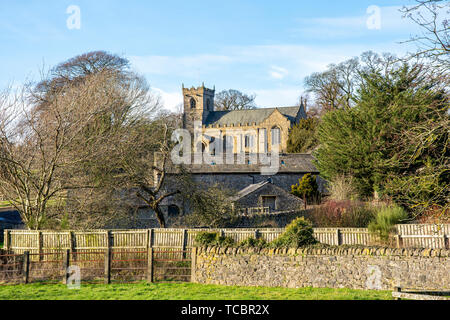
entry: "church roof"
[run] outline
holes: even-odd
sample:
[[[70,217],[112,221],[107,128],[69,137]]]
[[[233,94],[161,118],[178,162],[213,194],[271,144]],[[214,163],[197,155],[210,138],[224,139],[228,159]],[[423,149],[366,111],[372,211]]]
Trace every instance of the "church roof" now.
[[[212,126],[218,125],[222,126],[227,125],[227,126],[240,124],[243,125],[251,124],[255,123],[258,124],[262,122],[266,119],[277,109],[289,120],[294,123],[296,122],[300,111],[303,107],[297,106],[295,107],[264,108],[256,109],[245,110],[225,111],[218,111],[210,112],[204,124],[205,126],[214,125]]]

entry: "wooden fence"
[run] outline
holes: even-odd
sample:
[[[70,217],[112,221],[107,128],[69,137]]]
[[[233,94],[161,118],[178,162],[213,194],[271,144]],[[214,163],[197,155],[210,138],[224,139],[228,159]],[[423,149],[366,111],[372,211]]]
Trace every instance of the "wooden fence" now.
[[[44,252],[57,252],[63,250],[94,250],[123,249],[172,248],[185,250],[193,247],[196,235],[205,229],[144,229],[142,230],[101,230],[84,232],[76,231],[55,232],[51,231],[5,230],[4,237],[4,249],[19,253],[27,251],[38,254]],[[450,225],[399,225],[397,228],[396,243],[398,247],[439,248],[449,248]],[[314,228],[314,234],[319,242],[331,245],[370,245],[376,242],[375,237],[365,228]],[[237,243],[251,237],[264,239],[268,242],[273,241],[284,232],[285,228],[274,228],[272,229],[208,229],[207,231],[216,231],[225,236],[231,237]]]
[[[0,249],[0,285],[9,284],[30,283],[38,281],[48,283],[61,281],[65,284],[69,284],[70,280],[97,283],[101,281],[107,284],[114,282],[125,283],[136,282],[146,280],[150,282],[173,281],[180,282],[190,282],[192,273],[192,252],[195,256],[195,248],[185,251],[180,251],[176,249],[157,249],[151,248],[135,250],[114,249],[110,248],[108,250],[86,251],[73,251],[69,249],[58,252],[31,253],[27,251],[21,254],[4,253]],[[72,271],[78,271],[72,279]]]

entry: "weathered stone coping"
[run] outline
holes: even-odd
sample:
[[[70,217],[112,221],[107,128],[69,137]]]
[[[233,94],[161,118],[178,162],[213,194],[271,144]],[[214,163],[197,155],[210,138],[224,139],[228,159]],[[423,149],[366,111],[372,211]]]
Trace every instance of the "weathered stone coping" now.
[[[302,255],[331,256],[381,256],[424,257],[450,257],[450,250],[446,249],[425,249],[403,248],[366,247],[336,247],[318,248],[314,247],[290,248],[259,248],[215,247],[201,247],[196,248],[197,254],[209,254],[240,255],[258,254],[261,255],[284,255],[295,256]]]

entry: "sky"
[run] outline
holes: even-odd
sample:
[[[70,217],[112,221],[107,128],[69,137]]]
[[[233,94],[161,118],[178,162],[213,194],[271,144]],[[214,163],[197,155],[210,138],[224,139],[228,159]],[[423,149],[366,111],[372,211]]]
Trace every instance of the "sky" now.
[[[22,0],[18,1],[0,0],[0,88],[39,79],[40,72],[79,54],[101,49],[130,59],[133,69],[144,76],[156,94],[160,95],[167,108],[174,110],[182,100],[181,91],[182,83],[187,87],[204,85],[217,90],[236,89],[248,94],[256,94],[256,104],[261,107],[291,106],[296,104],[304,89],[304,78],[314,72],[322,71],[331,63],[338,63],[370,50],[381,53],[390,52],[401,55],[414,49],[411,44],[401,43],[420,32],[418,28],[398,11],[404,6],[414,4],[413,0],[345,0],[337,1],[271,0],[228,0],[224,1],[174,0],[158,1],[150,0]]]

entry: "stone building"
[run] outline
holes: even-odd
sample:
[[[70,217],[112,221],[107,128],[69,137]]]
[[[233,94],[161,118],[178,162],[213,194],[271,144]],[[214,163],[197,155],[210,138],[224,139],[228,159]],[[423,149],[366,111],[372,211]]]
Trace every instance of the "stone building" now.
[[[184,111],[183,116],[183,127],[193,134],[195,126],[198,125],[198,130],[202,132],[201,140],[194,143],[194,152],[208,151],[215,154],[213,142],[218,141],[221,145],[222,150],[226,151],[231,150],[235,153],[243,152],[250,153],[266,153],[271,152],[272,146],[277,145],[281,153],[286,152],[289,131],[294,124],[307,117],[303,100],[301,106],[287,107],[266,108],[247,110],[225,111],[214,111],[214,104],[215,90],[202,87],[196,88],[183,88]]]
[[[309,154],[286,154],[289,130],[302,119],[306,118],[305,106],[289,107],[267,108],[236,111],[214,111],[215,90],[202,87],[196,88],[183,88],[184,105],[183,128],[188,130],[194,142],[189,145],[191,154],[190,161],[185,167],[194,182],[206,188],[210,186],[222,186],[244,196],[236,200],[242,207],[252,208],[267,205],[274,211],[287,211],[299,208],[303,202],[290,194],[291,186],[298,183],[304,174],[310,173],[320,175],[313,163],[314,157]],[[170,218],[189,213],[189,204],[179,197],[175,196],[162,201],[161,206],[170,225]],[[164,191],[173,191],[177,188],[176,177],[178,173],[176,166],[168,164],[164,186]],[[275,150],[280,151],[270,165],[277,168],[274,173],[262,173],[267,164],[261,163],[262,156],[268,157]],[[145,206],[140,209],[145,227],[155,226],[156,220]],[[319,187],[323,190],[323,180],[318,178]],[[199,154],[202,161],[198,163],[194,160]],[[155,181],[158,181],[158,171],[155,169]],[[155,159],[155,166],[159,167],[159,162]],[[215,161],[223,156],[226,160]],[[211,160],[209,155],[214,155],[215,159]],[[249,190],[253,191],[246,195]]]
[[[235,208],[245,215],[260,214],[271,214],[279,212],[294,211],[303,208],[304,204],[302,200],[283,189],[273,184],[271,179],[258,183],[249,185],[237,193],[236,196],[231,199],[235,206]]]

